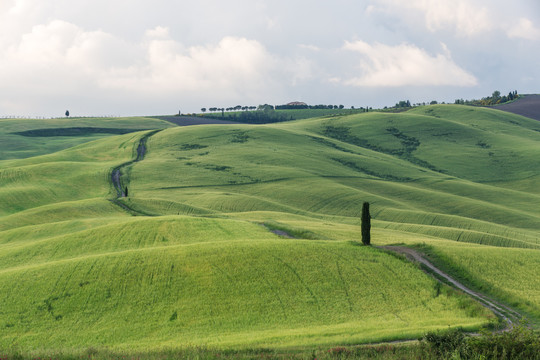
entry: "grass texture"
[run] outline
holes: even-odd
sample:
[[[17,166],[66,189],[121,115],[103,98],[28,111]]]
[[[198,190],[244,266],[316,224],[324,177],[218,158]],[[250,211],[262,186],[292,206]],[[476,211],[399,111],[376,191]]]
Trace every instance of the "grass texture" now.
[[[317,118],[269,125],[210,125],[164,129],[148,137],[145,160],[135,162],[139,140],[149,132],[136,132],[117,136],[96,132],[71,143],[64,136],[43,147],[28,143],[36,137],[5,134],[36,129],[13,121],[4,134],[30,152],[10,152],[8,144],[0,168],[0,349],[78,352],[90,347],[128,351],[148,351],[205,346],[222,349],[313,347],[319,345],[342,345],[417,337],[428,331],[451,327],[476,329],[493,321],[493,315],[463,295],[442,287],[409,262],[374,248],[359,246],[361,203],[369,200],[373,219],[372,242],[376,245],[394,244],[427,245],[439,262],[477,287],[522,310],[534,319],[540,318],[540,239],[540,214],[536,205],[540,193],[534,182],[540,175],[540,125],[535,121],[494,110],[454,106],[429,106],[398,114],[370,113]],[[118,199],[110,181],[112,169],[122,166],[123,184],[129,188],[129,197]],[[167,128],[165,123],[115,119],[110,128]],[[282,230],[295,237],[289,240],[269,230]],[[70,121],[64,120],[63,127],[89,126]],[[52,122],[40,129],[54,128]]]
[[[0,119],[0,142],[1,146],[0,159],[0,165],[2,160],[26,158],[52,153],[87,142],[116,134],[122,134],[135,131],[154,129],[161,129],[173,127],[171,123],[157,119],[141,117],[133,117],[131,118],[70,118],[46,119]]]

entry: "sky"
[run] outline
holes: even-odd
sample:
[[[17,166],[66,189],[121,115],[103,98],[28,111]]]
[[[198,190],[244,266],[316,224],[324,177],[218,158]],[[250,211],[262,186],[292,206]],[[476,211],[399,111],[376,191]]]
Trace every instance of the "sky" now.
[[[391,106],[403,99],[418,103],[434,100],[452,102],[457,98],[476,99],[491,95],[495,89],[505,93],[516,90],[520,93],[540,93],[540,2],[536,0],[337,0],[331,1],[271,0],[0,0],[0,116],[63,116],[67,109],[74,116],[109,116],[158,115],[197,112],[203,107],[226,107],[239,105],[282,104],[293,101],[361,107]]]

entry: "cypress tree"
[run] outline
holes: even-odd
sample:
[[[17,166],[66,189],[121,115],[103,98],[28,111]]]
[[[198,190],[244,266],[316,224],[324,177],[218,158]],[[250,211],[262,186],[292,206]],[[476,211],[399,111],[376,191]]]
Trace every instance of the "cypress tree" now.
[[[371,218],[369,210],[369,202],[364,202],[363,205],[361,219],[361,227],[362,241],[364,245],[370,245],[370,240]]]

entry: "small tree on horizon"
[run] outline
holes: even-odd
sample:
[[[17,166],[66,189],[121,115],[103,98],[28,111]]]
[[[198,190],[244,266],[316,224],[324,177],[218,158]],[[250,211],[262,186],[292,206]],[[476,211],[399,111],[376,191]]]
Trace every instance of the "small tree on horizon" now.
[[[71,116],[70,115],[70,114],[69,110],[66,110],[65,115],[67,117]]]
[[[371,218],[369,210],[369,202],[364,202],[363,205],[361,219],[361,227],[362,243],[365,245],[370,245],[370,240]]]

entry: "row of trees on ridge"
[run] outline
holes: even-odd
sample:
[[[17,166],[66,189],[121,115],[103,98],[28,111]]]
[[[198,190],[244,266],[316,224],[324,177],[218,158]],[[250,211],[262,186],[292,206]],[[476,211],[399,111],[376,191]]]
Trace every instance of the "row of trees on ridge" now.
[[[479,100],[470,100],[456,99],[455,104],[471,105],[476,106],[487,106],[500,104],[515,100],[519,97],[517,90],[512,91],[505,95],[501,96],[501,91],[495,90],[490,97],[485,97]]]
[[[221,112],[223,116],[225,112],[237,112],[244,111],[244,112],[257,110],[266,112],[276,110],[311,109],[344,109],[345,105],[326,105],[322,104],[316,105],[310,105],[303,103],[289,103],[291,104],[277,105],[276,106],[267,104],[256,106],[247,106],[237,105],[233,107],[219,107],[201,108],[201,113],[212,112]],[[491,96],[485,97],[479,100],[475,99],[471,100],[456,99],[454,103],[459,104],[477,106],[488,106],[500,104],[515,100],[519,97],[517,90],[512,91],[507,94],[501,96],[501,92],[497,90],[493,92]],[[396,111],[402,111],[412,107],[438,104],[439,102],[435,100],[428,102],[411,103],[410,100],[401,100],[392,107],[384,107],[383,110]],[[356,108],[351,105],[351,110],[359,110],[367,112],[373,109],[370,107],[362,107]],[[445,105],[445,102],[440,103]]]
[[[258,108],[254,106],[244,106],[238,105],[234,107],[221,108],[219,107],[203,108],[205,107],[201,108],[201,112],[205,113],[207,110],[211,112],[215,112],[222,111],[220,112],[228,111],[226,112],[235,111],[246,111],[251,110],[249,111],[255,110]]]
[[[512,91],[505,95],[501,96],[501,92],[497,90],[492,93],[492,96],[485,97],[479,100],[477,99],[470,100],[458,99],[455,100],[454,104],[470,105],[475,106],[489,106],[493,105],[502,104],[517,99],[519,96],[517,91]],[[434,105],[438,104],[439,102],[435,100],[428,103],[427,102],[411,104],[410,100],[402,100],[395,104],[394,109],[404,109],[413,107],[417,106]],[[442,104],[446,104],[443,101]],[[386,106],[384,109],[388,109]]]

